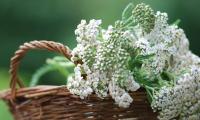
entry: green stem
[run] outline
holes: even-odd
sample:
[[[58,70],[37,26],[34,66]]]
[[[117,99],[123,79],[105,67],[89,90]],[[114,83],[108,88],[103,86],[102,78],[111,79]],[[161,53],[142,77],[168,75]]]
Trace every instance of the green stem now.
[[[133,16],[131,16],[125,21],[124,22],[123,28],[124,27],[128,26],[130,22],[133,22],[134,24],[133,20]]]
[[[153,96],[154,91],[153,89],[152,94],[150,90],[152,90],[152,88],[148,86],[145,86],[145,88],[147,92],[147,96],[150,103],[152,102],[154,97]]]
[[[48,65],[44,65],[46,66],[43,66],[34,73],[31,80],[30,85],[30,86],[34,86],[38,84],[40,78],[45,74],[51,71],[54,71],[56,69],[53,67]]]

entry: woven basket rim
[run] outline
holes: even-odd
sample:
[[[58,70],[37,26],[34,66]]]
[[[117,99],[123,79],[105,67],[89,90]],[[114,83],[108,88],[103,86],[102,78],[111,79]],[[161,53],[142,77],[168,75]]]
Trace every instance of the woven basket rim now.
[[[15,99],[22,97],[25,98],[29,99],[31,98],[38,97],[42,97],[48,95],[69,96],[75,98],[81,98],[77,95],[75,95],[71,93],[70,92],[67,88],[67,86],[65,85],[58,86],[54,85],[37,85],[39,86],[30,87],[20,88],[16,90],[16,94]],[[0,99],[7,100],[5,101],[10,100],[12,100],[13,99],[12,94],[12,93],[11,89],[6,89],[8,90],[0,91]],[[135,96],[139,95],[140,96],[141,94],[145,94],[145,90],[142,88],[140,88],[140,89],[134,92],[129,92],[130,94]],[[100,98],[94,93],[88,96],[89,97],[95,97],[99,99],[102,99]],[[103,99],[111,97],[110,95],[106,97]]]
[[[63,86],[46,85],[45,85],[37,85],[39,86],[30,87],[20,88],[16,90],[16,98],[21,97],[27,98],[38,97],[46,95],[67,95],[71,94],[66,87],[66,86],[63,85]],[[9,99],[13,99],[12,96],[12,94],[11,89],[6,89],[8,90],[4,90],[0,92],[0,99],[9,100]]]

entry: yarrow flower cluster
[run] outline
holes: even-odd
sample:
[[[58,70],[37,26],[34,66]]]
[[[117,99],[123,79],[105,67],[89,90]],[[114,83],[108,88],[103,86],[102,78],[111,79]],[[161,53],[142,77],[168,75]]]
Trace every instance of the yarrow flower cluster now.
[[[88,24],[85,20],[82,20],[75,31],[77,45],[72,52],[72,61],[75,62],[81,60],[83,63],[78,63],[74,70],[75,75],[68,79],[67,86],[71,93],[78,95],[83,99],[94,92],[98,97],[103,98],[110,95],[120,107],[129,107],[134,100],[128,93],[130,91],[135,92],[141,87],[146,89],[152,108],[160,113],[158,118],[162,120],[178,119],[183,120],[200,120],[200,58],[189,51],[189,43],[184,31],[175,24],[168,24],[168,17],[166,13],[156,12],[155,14],[148,4],[141,3],[134,7],[131,3],[125,9],[122,16],[122,20],[116,21],[114,25],[110,25],[106,30],[101,27],[101,20],[90,20]]]
[[[161,110],[160,114],[159,119],[164,120],[168,120],[176,118],[184,120],[199,120],[200,116],[200,68],[199,68],[196,66],[191,66],[188,72],[179,76],[177,79],[177,82],[175,86],[173,87],[165,87],[161,88],[159,92],[157,92],[155,96],[155,100],[153,101],[152,106],[155,110]]]

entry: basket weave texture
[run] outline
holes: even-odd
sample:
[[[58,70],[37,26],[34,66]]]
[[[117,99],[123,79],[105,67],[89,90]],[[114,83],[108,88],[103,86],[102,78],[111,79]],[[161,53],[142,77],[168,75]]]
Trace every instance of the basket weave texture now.
[[[77,96],[72,94],[67,90],[66,86],[49,86],[47,85],[43,86],[29,87],[31,88],[24,87],[23,83],[19,79],[17,73],[18,68],[20,61],[24,56],[26,52],[32,49],[39,49],[52,51],[60,53],[70,60],[71,56],[71,52],[69,48],[60,43],[55,42],[51,41],[42,40],[40,41],[32,41],[28,43],[25,43],[18,48],[20,49],[16,51],[14,57],[11,58],[10,71],[11,77],[10,86],[10,90],[2,91],[0,94],[0,98],[4,100],[9,106],[10,110],[13,115],[15,120],[83,120],[87,119],[96,120],[116,120],[120,119],[137,120],[156,120],[157,113],[153,112],[147,100],[146,94],[142,88],[135,92],[130,93],[134,100],[133,104],[128,108],[120,108],[115,104],[113,100],[110,96],[103,99],[98,98],[95,94],[90,95],[90,96],[83,100]],[[81,61],[78,61],[74,64],[81,63]]]

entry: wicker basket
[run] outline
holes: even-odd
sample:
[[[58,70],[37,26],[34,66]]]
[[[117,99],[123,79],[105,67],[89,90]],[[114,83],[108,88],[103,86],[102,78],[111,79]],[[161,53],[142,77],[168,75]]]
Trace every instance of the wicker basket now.
[[[24,43],[15,53],[14,57],[11,59],[10,72],[11,76],[10,87],[12,89],[1,92],[0,97],[2,99],[8,104],[11,112],[16,120],[71,120],[69,119],[75,120],[92,119],[113,120],[118,119],[141,120],[156,120],[157,113],[153,112],[147,100],[145,92],[141,89],[136,92],[130,94],[134,99],[133,103],[129,108],[123,109],[125,108],[120,108],[116,105],[111,97],[108,97],[104,99],[100,99],[94,94],[90,95],[87,99],[82,100],[77,96],[70,94],[70,93],[65,86],[38,86],[29,88],[25,88],[22,82],[18,78],[17,74],[17,70],[20,61],[28,50],[35,49],[45,49],[50,51],[54,51],[60,53],[70,60],[71,54],[69,48],[59,43],[54,42],[50,41],[40,40],[42,41],[33,41],[28,43]],[[17,85],[20,87],[17,89]]]

